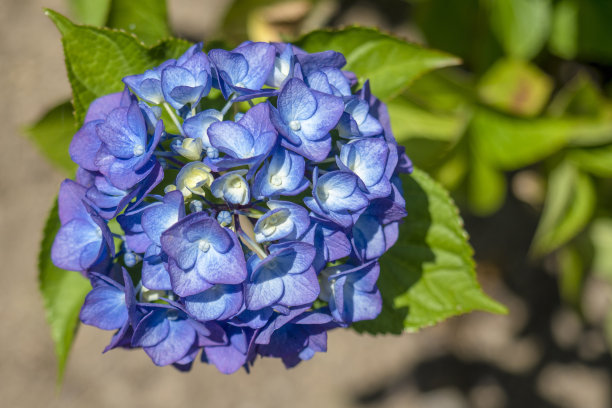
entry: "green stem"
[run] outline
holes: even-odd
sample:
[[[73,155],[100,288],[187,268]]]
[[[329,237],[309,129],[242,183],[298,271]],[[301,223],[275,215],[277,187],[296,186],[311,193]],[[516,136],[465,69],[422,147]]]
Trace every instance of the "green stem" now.
[[[172,120],[178,129],[181,135],[184,136],[182,126],[178,118],[173,110],[167,102],[164,102],[163,105],[166,110],[170,116]]]

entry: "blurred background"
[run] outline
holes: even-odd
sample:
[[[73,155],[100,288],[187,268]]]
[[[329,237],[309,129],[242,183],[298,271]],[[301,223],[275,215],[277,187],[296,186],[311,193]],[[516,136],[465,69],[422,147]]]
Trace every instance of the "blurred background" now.
[[[356,24],[378,27],[402,38],[461,56],[464,65],[427,74],[389,104],[396,136],[413,160],[449,189],[460,207],[476,253],[479,279],[487,293],[510,308],[508,317],[476,313],[453,319],[418,333],[376,337],[345,330],[330,333],[328,352],[287,372],[279,361],[258,360],[251,374],[220,375],[214,367],[197,364],[189,375],[154,366],[144,354],[120,350],[101,355],[110,334],[83,325],[78,331],[61,392],[56,393],[53,347],[37,287],[36,256],[44,222],[63,175],[37,153],[35,144],[24,135],[35,138],[41,127],[30,127],[50,109],[70,98],[59,33],[42,12],[42,7],[52,8],[79,21],[103,26],[106,16],[93,5],[104,2],[1,0],[0,5],[0,114],[5,125],[0,152],[0,249],[3,262],[0,344],[0,399],[4,407],[78,407],[198,405],[221,407],[345,407],[484,408],[545,407],[605,408],[612,406],[612,287],[612,81],[612,3],[608,0],[384,0],[372,1],[168,0],[168,15],[175,35],[195,41],[287,40],[315,28]]]

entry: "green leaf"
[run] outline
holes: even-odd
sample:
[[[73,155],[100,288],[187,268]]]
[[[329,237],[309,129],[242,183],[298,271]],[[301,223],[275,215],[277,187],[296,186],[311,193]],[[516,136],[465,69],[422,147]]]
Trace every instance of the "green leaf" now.
[[[551,51],[562,58],[569,59],[577,59],[607,64],[612,63],[612,49],[609,45],[612,40],[612,26],[610,22],[612,18],[612,2],[605,0],[563,0],[558,3],[555,10],[553,24],[553,32],[551,38]]]
[[[552,79],[533,64],[519,60],[507,59],[499,59],[484,75],[478,85],[478,92],[482,100],[489,105],[507,113],[523,116],[535,116],[539,114],[549,99],[553,86]]]
[[[536,162],[556,152],[564,146],[569,132],[569,123],[561,120],[545,118],[528,120],[509,116],[494,112],[490,110],[480,108],[476,110],[470,129],[476,155],[482,157],[500,169],[509,170],[517,169]]]
[[[428,0],[426,1],[415,1],[412,7],[414,11],[414,19],[419,29],[424,35],[429,45],[456,55],[462,58],[472,71],[479,73],[486,69],[489,65],[503,54],[503,50],[491,32],[488,13],[483,7],[484,2],[480,0]]]
[[[578,166],[583,170],[597,176],[607,178],[612,178],[612,145],[606,145],[608,146],[590,148],[574,149],[568,151],[567,158]]]
[[[368,78],[371,85],[372,93],[382,100],[388,100],[399,94],[414,80],[425,73],[434,69],[460,64],[459,59],[449,54],[439,51],[427,49],[415,44],[409,43],[371,28],[350,27],[340,30],[318,30],[310,33],[298,40],[295,44],[310,52],[333,50],[343,53],[347,60],[346,70],[356,72],[361,84]]]
[[[550,38],[550,49],[552,53],[566,59],[574,59],[578,51],[578,24],[579,6],[577,2],[573,0],[561,0],[555,6],[552,19],[552,30]]]
[[[506,309],[483,293],[476,278],[473,253],[457,209],[446,191],[423,171],[417,169],[410,175],[402,178],[408,216],[400,227],[399,241],[381,259],[381,273],[378,284],[383,297],[383,310],[380,316],[372,321],[358,323],[354,325],[357,330],[373,333],[399,333],[405,330],[414,330],[433,325],[450,317],[476,310],[505,313]]]
[[[550,0],[495,0],[490,2],[491,12],[491,28],[501,43],[507,55],[515,58],[529,60],[538,54],[549,37],[551,25],[552,5]]]
[[[595,275],[606,279],[612,283],[612,218],[605,217],[601,217],[594,220],[591,224],[588,234],[593,247],[593,257],[592,270]]]
[[[54,164],[61,168],[68,174],[72,174],[76,171],[77,165],[72,161],[67,153],[70,143],[75,132],[75,123],[73,115],[73,109],[71,103],[68,101],[57,106],[52,109],[33,125],[26,128],[25,130],[38,147],[41,152]]]
[[[558,255],[558,261],[560,276],[559,283],[561,296],[564,301],[576,307],[580,305],[583,284],[585,267],[584,262],[580,253],[576,247],[572,245],[568,245],[560,248]]]
[[[147,45],[151,45],[161,40],[171,36],[171,31],[169,26],[167,9],[165,0],[112,0],[107,22],[108,27],[113,28],[122,29],[135,34],[141,41]]]
[[[47,15],[53,20],[62,35],[67,70],[73,93],[73,105],[75,109],[75,116],[78,126],[82,125],[89,104],[95,99],[106,94],[120,91],[125,87],[121,79],[126,76],[141,73],[171,58],[176,58],[186,51],[191,44],[187,41],[176,39],[168,39],[151,48],[144,47],[136,38],[125,32],[102,28],[75,25],[65,17],[51,10],[46,10]]]
[[[85,297],[91,288],[90,282],[77,272],[61,270],[53,265],[50,257],[52,245],[56,234],[60,227],[60,223],[58,215],[57,200],[47,220],[39,255],[39,288],[42,294],[47,320],[51,328],[51,334],[54,342],[58,366],[58,384],[61,383],[65,369],[68,356],[79,322],[78,316]]]
[[[467,196],[469,208],[475,214],[481,216],[488,216],[494,213],[503,205],[506,194],[507,185],[505,175],[490,164],[479,155],[472,155],[470,163],[471,167],[468,175]]]
[[[547,110],[550,115],[557,117],[565,116],[588,117],[593,117],[595,118],[605,116],[605,105],[609,104],[602,93],[598,86],[587,72],[581,70],[577,75],[562,88],[555,96]]]
[[[103,26],[106,22],[110,6],[111,0],[69,0],[69,4],[72,12],[78,22],[89,25],[98,26]]]
[[[468,115],[462,112],[451,114],[431,112],[421,108],[401,96],[390,101],[387,105],[391,121],[391,125],[398,143],[404,145],[415,165],[424,168],[429,168],[433,165],[439,164],[441,160],[452,148],[462,136],[468,121]]]
[[[569,161],[564,161],[551,172],[549,179],[549,184],[545,202],[543,212],[533,239],[531,250],[533,254],[539,256],[552,252],[576,236],[587,225],[591,218],[596,204],[596,195],[594,186],[590,177],[581,171]]]

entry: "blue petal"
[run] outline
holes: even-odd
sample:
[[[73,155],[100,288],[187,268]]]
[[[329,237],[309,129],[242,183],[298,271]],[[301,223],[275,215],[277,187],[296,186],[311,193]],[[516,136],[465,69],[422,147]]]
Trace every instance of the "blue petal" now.
[[[137,156],[137,152],[144,153],[146,146],[146,128],[145,121],[137,102],[133,102],[128,108],[118,108],[112,111],[107,117],[106,121],[97,125],[97,132],[98,136],[110,153],[117,158],[128,159]]]
[[[172,285],[170,280],[170,276],[165,265],[168,262],[167,257],[160,249],[162,248],[158,246],[152,243],[146,251],[143,257],[142,274],[142,283],[146,288],[154,290],[172,290]]]
[[[165,195],[163,204],[154,205],[149,207],[143,212],[141,221],[143,229],[149,238],[157,245],[161,245],[161,234],[177,222],[181,218],[185,216],[185,212],[183,196],[180,191],[172,191]]]
[[[196,333],[192,326],[187,323],[186,320],[170,320],[168,336],[157,345],[150,347],[142,347],[156,365],[163,366],[171,364],[181,360],[189,353],[196,340]]]
[[[254,190],[254,195],[258,198],[262,198],[277,195],[297,195],[308,187],[308,181],[304,178],[305,162],[303,157],[287,150],[279,146],[275,151],[269,163],[265,163],[261,170],[257,173],[253,184]]]
[[[89,221],[79,218],[70,221],[61,227],[56,236],[51,251],[51,257],[54,265],[62,269],[77,271],[83,271],[93,264],[98,258],[104,249],[104,243],[101,230],[94,224]]]
[[[253,136],[247,129],[238,123],[228,121],[212,123],[208,130],[208,134],[211,145],[220,151],[236,158],[248,158],[252,157],[254,142]]]
[[[65,179],[62,183],[60,187],[58,199],[58,212],[60,221],[62,225],[76,218],[80,218],[85,219],[89,218],[89,214],[83,203],[87,189],[81,185],[69,179]]]
[[[301,206],[290,202],[270,200],[267,205],[271,210],[259,219],[254,227],[255,237],[258,242],[273,241],[284,238],[290,240],[294,240],[302,236],[310,224],[310,221],[307,210]]]
[[[168,337],[170,328],[165,309],[154,309],[145,315],[136,326],[132,340],[132,346],[152,347],[158,344]]]
[[[84,120],[84,123],[100,120],[106,120],[107,115],[116,108],[122,106],[128,106],[136,98],[130,94],[127,88],[122,92],[114,93],[102,96],[94,100],[90,105]]]
[[[98,167],[95,163],[96,154],[102,143],[97,134],[97,125],[103,123],[102,121],[91,121],[84,124],[82,128],[75,134],[70,144],[69,151],[71,159],[80,166],[88,170],[97,171]]]
[[[242,307],[243,303],[242,285],[216,285],[203,292],[192,296],[187,296],[184,300],[186,309],[192,316],[201,321],[218,320],[226,320],[232,317],[238,313]]]
[[[168,272],[169,272],[172,290],[180,296],[187,296],[199,293],[213,286],[213,285],[200,276],[194,268],[188,270],[184,270],[179,267],[174,259],[169,258],[168,263]]]
[[[318,297],[320,289],[317,277],[314,268],[310,267],[305,271],[301,273],[288,275],[282,277],[284,288],[283,296],[279,299],[278,303],[288,307],[310,304]]]
[[[212,147],[207,133],[210,126],[213,123],[222,121],[223,117],[220,112],[214,109],[209,109],[198,113],[196,115],[185,120],[183,124],[183,129],[186,136],[192,138],[202,140],[203,147]]]
[[[229,250],[223,253],[216,251],[214,247],[204,253],[200,251],[196,265],[197,273],[210,283],[233,284],[242,283],[246,278],[247,274],[243,251],[236,236],[232,231],[225,229],[232,240],[232,244]]]
[[[86,297],[80,313],[80,319],[83,323],[97,327],[104,330],[113,330],[121,328],[128,320],[128,311],[123,290],[117,288],[109,285],[97,287],[91,290]]]

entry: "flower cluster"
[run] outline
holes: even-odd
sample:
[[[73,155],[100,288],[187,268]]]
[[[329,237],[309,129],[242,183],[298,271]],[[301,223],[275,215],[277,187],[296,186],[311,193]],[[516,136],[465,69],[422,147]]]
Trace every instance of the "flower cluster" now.
[[[80,313],[81,322],[115,332],[106,350],[118,347],[143,349],[155,364],[189,369],[200,352],[202,361],[215,365],[224,374],[251,365],[257,355],[281,358],[288,368],[326,349],[326,330],[377,317],[383,301],[376,285],[379,273],[378,258],[396,242],[399,222],[406,214],[398,172],[411,172],[411,164],[392,136],[386,106],[370,94],[367,81],[358,91],[355,74],[341,70],[346,62],[342,54],[332,51],[310,54],[290,44],[246,42],[231,51],[215,49],[203,53],[201,44],[193,45],[184,55],[138,75],[124,77],[125,91],[100,97],[91,104],[81,129],[76,133],[70,147],[71,158],[80,166],[74,180],[63,181],[59,194],[60,229],[52,246],[52,260],[57,267],[82,272],[93,284]]]

